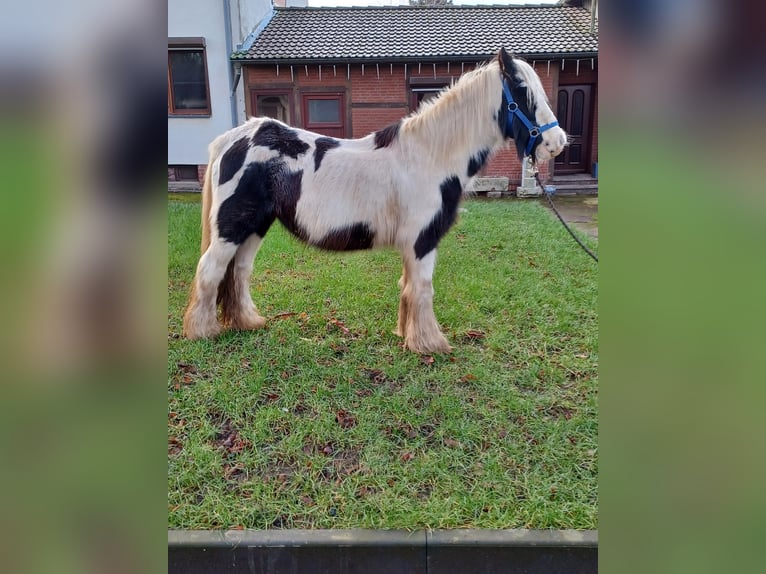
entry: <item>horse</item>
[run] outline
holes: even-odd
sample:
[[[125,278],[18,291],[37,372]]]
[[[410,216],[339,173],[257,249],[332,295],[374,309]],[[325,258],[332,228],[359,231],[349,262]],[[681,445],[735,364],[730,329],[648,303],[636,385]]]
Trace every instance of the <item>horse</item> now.
[[[249,330],[264,328],[266,323],[251,299],[250,282],[254,259],[270,226],[276,219],[298,239],[324,250],[340,251],[392,247],[399,250],[403,264],[396,334],[404,339],[404,347],[418,354],[449,353],[452,349],[434,316],[432,283],[438,244],[455,221],[462,192],[496,151],[514,141],[520,159],[527,155],[535,162],[548,161],[563,151],[568,135],[558,125],[538,76],[529,64],[502,49],[490,61],[466,73],[434,99],[422,104],[417,111],[385,128],[358,139],[332,138],[293,127],[271,118],[256,117],[214,139],[209,148],[209,160],[202,191],[202,255],[198,263],[183,321],[184,336],[190,339],[214,337],[224,329]]]

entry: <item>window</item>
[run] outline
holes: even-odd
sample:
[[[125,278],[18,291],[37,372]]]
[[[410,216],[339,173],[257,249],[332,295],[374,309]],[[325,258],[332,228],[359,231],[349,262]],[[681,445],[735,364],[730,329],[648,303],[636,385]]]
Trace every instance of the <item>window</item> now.
[[[414,109],[417,109],[421,103],[429,101],[436,98],[443,90],[443,87],[431,87],[427,88],[413,88],[412,91],[413,95],[412,104]]]
[[[204,38],[170,38],[168,50],[168,113],[172,115],[210,115],[209,91],[207,77],[205,45]]]
[[[169,166],[169,176],[172,171],[172,181],[198,181],[198,169],[196,165],[173,165]]]
[[[288,93],[273,93],[266,94],[260,93],[255,95],[251,102],[254,102],[254,115],[273,118],[292,126],[292,120],[290,110],[290,98]]]
[[[411,83],[410,92],[411,96],[410,103],[412,110],[417,110],[422,103],[429,101],[440,95],[449,84],[438,81],[429,81],[425,83],[419,78],[417,79],[411,79]],[[415,80],[420,80],[415,84]]]
[[[313,98],[308,100],[308,122],[311,124],[338,124],[340,121],[340,101],[337,99],[319,99]]]
[[[343,94],[333,93],[314,93],[310,94],[303,94],[303,122],[305,128],[314,131],[333,137],[345,137],[345,110]]]

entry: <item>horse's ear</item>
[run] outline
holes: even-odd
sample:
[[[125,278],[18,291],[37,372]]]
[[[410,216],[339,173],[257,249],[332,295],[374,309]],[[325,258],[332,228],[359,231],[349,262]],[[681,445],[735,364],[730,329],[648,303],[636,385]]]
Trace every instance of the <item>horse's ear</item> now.
[[[502,71],[510,76],[513,76],[515,72],[515,67],[512,56],[508,54],[504,47],[501,47],[498,53],[498,60]]]

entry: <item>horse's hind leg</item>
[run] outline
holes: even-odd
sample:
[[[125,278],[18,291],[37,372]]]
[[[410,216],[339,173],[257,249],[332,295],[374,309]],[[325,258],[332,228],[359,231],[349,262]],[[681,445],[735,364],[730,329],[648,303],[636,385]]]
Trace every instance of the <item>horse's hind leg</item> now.
[[[404,337],[406,334],[406,327],[410,311],[410,298],[406,298],[401,295],[398,314],[397,327],[394,332],[397,336]],[[408,282],[406,266],[403,265],[402,274],[398,282],[399,289],[403,292]]]
[[[224,325],[238,330],[251,330],[263,328],[266,324],[266,319],[259,314],[252,300],[250,292],[250,280],[253,268],[254,259],[261,245],[263,238],[254,232],[247,240],[238,247],[234,259],[230,264],[218,294],[222,305],[222,313]]]
[[[413,253],[407,253],[404,257],[405,270],[400,305],[400,320],[404,315],[404,327],[405,347],[417,353],[446,353],[451,351],[451,347],[441,331],[433,311],[433,289],[432,280],[436,257],[436,250],[434,249],[421,258],[416,258]]]
[[[188,305],[184,317],[184,336],[190,339],[208,338],[218,335],[222,328],[217,317],[217,298],[219,286],[225,275],[229,262],[234,258],[238,245],[218,239],[214,239],[199,260]]]

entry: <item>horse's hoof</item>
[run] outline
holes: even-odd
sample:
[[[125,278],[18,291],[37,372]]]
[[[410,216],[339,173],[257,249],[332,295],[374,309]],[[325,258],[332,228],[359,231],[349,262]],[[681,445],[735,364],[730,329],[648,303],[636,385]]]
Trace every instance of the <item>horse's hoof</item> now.
[[[222,326],[218,322],[214,326],[212,325],[205,327],[184,327],[183,331],[183,335],[186,339],[191,340],[206,339],[213,338],[221,334],[223,330]]]
[[[452,348],[444,337],[442,336],[431,341],[421,341],[405,340],[405,348],[406,348],[418,354],[446,354],[451,352]]]
[[[259,315],[245,318],[238,318],[238,320],[232,324],[232,329],[244,331],[251,330],[256,330],[265,328],[267,322],[266,318]]]

